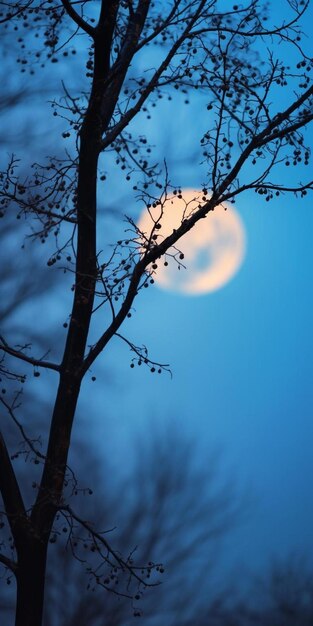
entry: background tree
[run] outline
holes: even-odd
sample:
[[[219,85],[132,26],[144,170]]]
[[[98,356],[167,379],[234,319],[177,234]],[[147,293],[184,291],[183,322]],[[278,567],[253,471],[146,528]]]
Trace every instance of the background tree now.
[[[23,429],[24,442],[39,469],[34,500],[27,505],[21,492],[4,437],[0,443],[0,487],[4,505],[3,524],[9,523],[11,537],[1,555],[1,563],[15,574],[17,584],[16,626],[39,626],[42,622],[44,587],[48,543],[57,531],[57,521],[68,524],[74,553],[80,558],[79,526],[87,533],[87,540],[100,559],[97,582],[110,590],[118,579],[119,593],[135,600],[150,583],[152,570],[160,573],[164,566],[152,561],[145,566],[134,563],[132,554],[121,557],[111,546],[106,537],[76,513],[67,498],[76,494],[77,484],[67,465],[71,434],[82,381],[114,336],[126,341],[134,355],[131,365],[143,364],[160,373],[167,367],[154,362],[145,350],[120,333],[120,327],[131,314],[133,303],[139,291],[153,282],[153,274],[161,257],[171,255],[180,267],[184,253],[177,248],[180,238],[217,206],[252,188],[269,202],[276,194],[291,192],[303,197],[312,186],[312,180],[290,175],[289,187],[280,183],[279,166],[308,165],[310,152],[301,133],[313,118],[310,78],[311,60],[301,46],[301,19],[310,4],[302,0],[285,2],[290,17],[279,26],[268,24],[268,4],[255,0],[224,10],[216,0],[178,0],[167,5],[148,1],[72,2],[66,0],[56,3],[31,0],[4,5],[0,18],[6,31],[15,33],[20,49],[18,65],[33,77],[36,67],[62,61],[61,72],[68,73],[71,56],[86,57],[87,80],[82,80],[78,95],[64,83],[64,97],[53,106],[55,116],[60,115],[65,123],[64,140],[76,136],[62,158],[51,156],[45,164],[33,163],[32,176],[19,176],[18,162],[13,155],[1,179],[2,214],[9,210],[26,217],[33,236],[45,243],[53,234],[54,252],[49,252],[48,267],[60,266],[64,273],[64,290],[73,289],[73,305],[69,320],[64,322],[67,332],[63,356],[51,352],[51,359],[30,352],[28,338],[16,345],[1,337],[3,375],[15,383],[12,392],[9,383],[6,409],[17,426],[15,381],[25,382],[26,370],[20,370],[15,362],[33,368],[36,379],[42,369],[55,373],[59,380],[50,424],[45,434],[47,445],[42,451]],[[157,164],[145,129],[158,102],[181,92],[187,105],[192,101],[193,92],[204,92],[204,132],[197,138],[203,150],[202,168],[203,185],[195,206],[186,205],[181,225],[168,236],[161,236],[163,210],[171,194],[181,196],[181,181],[172,182],[167,165]],[[160,208],[151,233],[140,232],[130,217],[131,231],[107,254],[97,237],[98,192],[110,197],[112,187],[119,184],[111,170],[119,165],[131,195],[147,205]],[[291,66],[277,59],[271,49],[275,39],[280,43],[283,57],[291,47]],[[95,321],[99,308],[107,324],[99,334]],[[284,97],[274,97],[284,87]],[[75,273],[74,285],[67,280]]]
[[[143,563],[157,555],[165,565],[165,571],[162,576],[162,584],[144,597],[141,606],[145,622],[153,624],[156,620],[172,624],[177,623],[177,619],[182,623],[189,618],[196,615],[203,605],[207,606],[225,595],[227,584],[217,570],[225,540],[238,521],[243,508],[243,501],[232,482],[221,479],[219,456],[203,450],[205,459],[203,466],[199,464],[198,455],[200,448],[195,441],[188,439],[174,427],[165,433],[151,427],[151,441],[141,441],[137,447],[136,459],[133,468],[121,489],[117,489],[113,510],[119,522],[120,551],[124,552],[131,536],[133,545],[138,545],[138,555]],[[123,605],[118,610],[114,601],[106,610],[107,623],[126,623],[129,619]],[[130,493],[129,501],[124,502],[117,515],[119,493]]]
[[[156,618],[167,624],[175,624],[178,618],[183,623],[215,601],[224,597],[226,584],[219,578],[217,567],[225,536],[236,522],[241,505],[232,485],[224,483],[219,476],[217,455],[210,453],[206,455],[205,469],[198,466],[195,453],[199,446],[195,442],[189,441],[175,429],[168,433],[152,430],[154,436],[149,440],[134,444],[137,454],[132,468],[126,476],[121,473],[114,476],[109,466],[95,458],[88,461],[85,467],[78,449],[74,458],[76,473],[88,476],[88,485],[98,485],[96,499],[88,494],[88,490],[78,498],[77,507],[86,518],[95,520],[98,528],[111,528],[118,522],[110,538],[120,553],[126,553],[130,544],[137,547],[137,557],[147,561],[151,555],[166,556],[166,569],[163,576],[163,583],[139,602],[134,602],[136,612],[143,611],[145,623],[153,623]],[[84,561],[80,562],[73,558],[67,533],[59,532],[50,547],[44,622],[48,626],[68,626],[72,624],[96,626],[107,624],[118,626],[136,621],[129,609],[129,604],[117,599],[115,594],[104,594],[101,585],[95,585],[94,577],[88,570],[94,554],[85,549]],[[206,588],[206,594],[201,593],[201,587]],[[60,585],[60,571],[62,571],[62,585]]]
[[[209,621],[212,614],[208,611],[200,617],[199,624],[222,624],[226,623],[232,626],[252,626],[256,624],[279,626],[308,626],[312,623],[313,613],[312,567],[308,563],[303,554],[291,554],[289,557],[277,560],[267,567],[267,571],[261,575],[253,577],[247,590],[242,596],[241,601],[235,598],[231,599],[231,607],[225,607],[225,603],[219,607],[214,621]]]

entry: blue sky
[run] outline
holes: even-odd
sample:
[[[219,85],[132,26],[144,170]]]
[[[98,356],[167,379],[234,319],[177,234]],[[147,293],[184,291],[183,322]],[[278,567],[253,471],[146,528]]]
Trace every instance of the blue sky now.
[[[249,513],[232,544],[233,557],[249,567],[263,565],[272,555],[283,555],[296,550],[306,550],[312,544],[313,512],[312,492],[313,484],[313,397],[312,374],[313,337],[312,328],[313,284],[313,207],[311,194],[301,200],[292,195],[283,196],[268,204],[253,192],[236,198],[236,208],[240,214],[246,230],[247,251],[243,266],[231,282],[217,292],[197,297],[181,296],[153,288],[140,295],[135,305],[136,312],[123,330],[135,343],[148,345],[152,359],[170,363],[174,377],[153,375],[141,368],[129,369],[131,357],[126,346],[114,342],[103,360],[104,372],[112,357],[115,363],[113,383],[109,395],[111,405],[109,421],[117,458],[136,432],[153,428],[154,421],[168,425],[174,421],[186,433],[199,442],[205,458],[206,451],[218,446],[222,452],[227,472],[235,476],[250,500]],[[187,188],[200,188],[203,178],[194,155],[188,147],[206,123],[200,97],[190,108],[176,105],[174,118],[169,105],[165,105],[162,122],[168,140],[162,147],[167,150],[174,179]],[[279,177],[281,184],[288,184],[289,170],[281,166]],[[134,204],[131,215],[138,217],[142,207]],[[278,22],[279,6],[275,4],[272,14]],[[151,131],[158,137],[159,127],[156,122]],[[312,144],[313,132],[311,128],[307,137]],[[281,94],[275,106],[282,107]],[[108,431],[103,422],[99,430]]]
[[[313,209],[311,195],[301,200],[289,195],[267,204],[253,192],[237,197],[236,206],[246,229],[247,252],[243,266],[231,282],[216,292],[196,297],[176,295],[153,287],[140,294],[135,304],[135,313],[122,330],[137,345],[146,343],[152,359],[170,363],[173,379],[166,374],[157,376],[142,368],[130,369],[131,356],[126,345],[114,341],[94,371],[110,378],[106,392],[106,420],[100,420],[95,432],[109,438],[117,464],[137,434],[151,431],[155,422],[167,428],[173,422],[200,445],[204,459],[209,451],[217,447],[221,450],[225,465],[225,475],[233,475],[249,500],[249,513],[231,546],[234,559],[251,568],[264,564],[272,556],[306,549],[312,542],[313,514],[312,490],[313,486],[313,397],[312,374],[313,337],[311,325],[313,300]],[[173,103],[164,103],[151,125],[150,133],[169,161],[171,178],[186,188],[201,188],[203,174],[192,148],[195,135],[200,135],[207,122],[200,96],[187,108],[177,100],[173,117]],[[133,201],[126,209],[137,219],[143,206]],[[125,203],[119,189],[112,201],[124,211]],[[93,392],[96,404],[101,408],[103,391],[95,386]],[[288,184],[289,169],[283,166],[279,173],[280,182]],[[273,19],[278,21],[279,6],[275,5]],[[276,106],[281,107],[284,96],[279,95]],[[85,393],[90,394],[90,385],[87,381]],[[117,228],[114,221],[108,235]]]
[[[313,469],[312,446],[313,431],[312,418],[313,411],[311,310],[313,302],[313,249],[312,244],[313,214],[310,200],[281,199],[269,206],[256,201],[255,193],[237,200],[237,206],[245,225],[247,236],[247,255],[243,266],[235,278],[222,289],[204,296],[188,297],[173,295],[156,288],[146,291],[137,300],[135,314],[127,324],[127,334],[133,341],[146,343],[153,358],[170,363],[174,377],[152,375],[147,369],[129,369],[130,357],[126,346],[114,342],[102,365],[115,361],[113,386],[109,392],[111,423],[118,456],[136,431],[151,427],[154,421],[177,424],[209,450],[217,445],[223,452],[225,466],[231,469],[241,486],[246,487],[253,503],[234,552],[261,563],[270,555],[305,547],[311,542],[313,521],[312,484]],[[104,424],[99,429],[108,430]]]
[[[237,198],[236,205],[246,229],[247,252],[243,266],[231,282],[216,292],[196,297],[176,295],[153,287],[140,294],[135,304],[136,312],[122,330],[135,343],[148,345],[152,359],[170,363],[173,379],[164,372],[160,377],[143,368],[130,369],[131,356],[127,347],[116,339],[94,368],[99,383],[87,380],[83,388],[80,406],[81,415],[92,414],[92,435],[119,465],[138,433],[150,433],[155,422],[167,428],[172,422],[199,444],[199,452],[204,458],[214,447],[221,450],[225,468],[225,476],[232,475],[249,498],[249,515],[237,532],[237,541],[232,543],[233,558],[249,566],[263,564],[273,554],[284,554],[295,549],[305,549],[312,544],[313,512],[312,492],[313,484],[313,397],[312,374],[313,337],[312,328],[313,286],[313,209],[311,195],[299,201],[293,196],[281,197],[268,204],[252,192]],[[200,98],[189,109],[177,106],[173,117],[173,104],[164,104],[162,123],[151,122],[151,134],[158,140],[170,163],[173,179],[188,188],[201,188],[203,174],[189,145],[194,134],[200,134],[206,120],[201,116],[202,106]],[[124,212],[127,189],[105,187],[104,206],[107,198]],[[46,314],[65,322],[69,304],[69,299],[48,305]],[[132,199],[130,209],[132,216],[138,218],[142,207]],[[113,220],[107,239],[114,241],[113,233],[117,226]],[[281,168],[281,183],[287,183],[287,168]],[[34,315],[32,310],[29,314],[32,325]]]

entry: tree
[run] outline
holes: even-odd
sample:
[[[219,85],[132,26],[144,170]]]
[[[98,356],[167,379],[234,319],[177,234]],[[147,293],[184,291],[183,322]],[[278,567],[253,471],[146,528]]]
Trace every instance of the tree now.
[[[177,247],[182,236],[218,206],[248,190],[254,190],[267,201],[284,192],[305,196],[313,182],[305,177],[303,166],[308,164],[310,152],[302,134],[313,118],[313,88],[310,84],[311,61],[301,43],[301,21],[310,3],[304,0],[286,1],[286,17],[281,25],[268,25],[270,15],[266,2],[255,0],[223,10],[217,0],[175,0],[167,4],[145,0],[110,0],[106,2],[30,0],[2,5],[1,23],[21,47],[17,61],[22,71],[31,77],[38,66],[43,71],[59,62],[60,71],[69,76],[70,58],[86,54],[87,81],[81,78],[81,91],[77,95],[64,83],[64,97],[53,105],[54,116],[61,116],[65,122],[64,139],[75,138],[61,159],[51,156],[44,165],[35,161],[31,177],[19,176],[17,159],[13,155],[1,179],[1,216],[9,209],[26,218],[34,237],[47,244],[49,252],[48,266],[65,270],[64,289],[68,290],[67,276],[74,273],[73,300],[62,359],[49,360],[30,351],[27,336],[22,345],[1,336],[3,376],[9,379],[8,393],[3,404],[22,434],[31,455],[41,471],[32,504],[26,506],[3,435],[0,441],[0,486],[3,502],[3,525],[9,524],[12,539],[1,554],[1,563],[15,575],[17,583],[16,626],[41,626],[48,543],[54,539],[54,525],[63,518],[71,531],[71,546],[80,558],[76,528],[82,526],[109,575],[96,576],[96,581],[111,589],[118,579],[120,593],[134,599],[150,584],[153,571],[158,575],[163,568],[160,563],[135,564],[131,554],[126,558],[114,551],[106,537],[76,513],[66,498],[76,492],[76,479],[67,468],[71,434],[82,382],[114,336],[127,342],[134,356],[131,365],[147,365],[153,374],[168,368],[152,361],[148,353],[119,332],[130,313],[140,291],[151,284],[160,259],[172,256],[180,267],[184,253]],[[167,163],[155,164],[149,140],[138,124],[151,119],[151,111],[164,97],[176,99],[176,92],[183,94],[187,106],[198,93],[202,94],[207,121],[205,130],[198,139],[202,150],[203,187],[192,206],[186,205],[180,226],[166,237],[161,235],[163,211],[172,194],[182,196],[180,184],[172,184]],[[129,198],[136,197],[149,207],[159,208],[150,233],[141,233],[130,216],[128,237],[119,240],[104,261],[97,222],[99,189],[111,197],[112,187],[121,185],[111,171],[119,165],[128,185]],[[24,430],[16,415],[16,399],[10,381],[25,383],[27,372],[18,370],[15,363],[33,368],[36,378],[44,368],[59,378],[48,434],[47,448],[43,452]],[[300,183],[294,174],[290,174],[288,187],[281,182],[280,167],[301,166]],[[93,324],[100,306],[103,320],[105,307],[110,320],[95,339]],[[284,56],[290,51],[290,66],[277,58],[276,39]]]
[[[292,554],[287,558],[278,560],[269,567],[265,573],[255,578],[241,600],[232,601],[230,608],[221,607],[220,612],[213,624],[226,623],[232,626],[249,626],[270,624],[274,626],[308,626],[312,623],[313,611],[312,565],[308,564],[304,554]],[[200,625],[209,623],[209,612],[199,621]]]
[[[225,534],[231,531],[237,518],[241,505],[232,485],[223,481],[220,475],[217,456],[209,452],[203,467],[199,468],[196,451],[200,451],[197,442],[186,438],[175,429],[169,432],[152,428],[151,439],[142,439],[134,445],[137,452],[132,466],[125,477],[118,472],[113,479],[109,464],[98,458],[84,459],[82,442],[75,451],[75,474],[88,476],[88,485],[98,485],[97,497],[82,494],[78,505],[85,518],[97,520],[97,527],[110,528],[118,520],[111,539],[122,555],[129,549],[129,545],[137,546],[141,561],[148,560],[152,553],[166,558],[166,570],[164,574],[164,583],[143,599],[142,606],[145,623],[154,623],[156,618],[169,625],[177,622],[178,616],[182,624],[193,616],[198,615],[203,604],[206,608],[225,592],[225,583],[220,582],[216,569]],[[90,557],[96,557],[95,553],[89,554],[89,558],[82,563],[73,558],[66,534],[60,531],[55,544],[51,546],[47,576],[47,592],[45,600],[44,623],[48,626],[87,625],[92,626],[115,625],[133,623],[134,619],[130,613],[128,603],[117,602],[114,594],[104,594],[100,585],[96,585],[86,570],[90,564]],[[0,589],[0,604],[5,607],[4,598],[5,591]],[[201,586],[206,588],[206,594],[198,593]],[[13,598],[11,593],[11,607],[8,612],[13,610]],[[141,485],[134,491],[133,485]],[[60,570],[63,574],[60,586]]]

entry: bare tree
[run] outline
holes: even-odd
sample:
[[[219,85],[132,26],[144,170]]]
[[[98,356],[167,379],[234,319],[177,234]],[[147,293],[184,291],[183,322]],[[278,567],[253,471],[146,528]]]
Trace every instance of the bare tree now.
[[[85,556],[80,562],[73,556],[66,526],[62,528],[51,538],[44,615],[45,626],[85,625],[94,626],[117,626],[133,622],[134,616],[143,613],[146,624],[153,624],[156,619],[167,625],[189,623],[196,615],[207,614],[214,605],[224,606],[224,599],[229,591],[226,581],[225,568],[218,569],[226,538],[236,525],[242,513],[244,502],[233,482],[222,477],[220,455],[206,449],[204,457],[199,465],[200,448],[196,441],[173,428],[169,430],[151,428],[151,439],[142,438],[133,445],[137,453],[127,475],[121,471],[114,475],[109,464],[96,457],[84,459],[82,442],[75,444],[73,465],[77,475],[89,476],[85,488],[76,497],[76,510],[86,518],[95,520],[98,528],[113,528],[111,541],[122,555],[132,544],[142,561],[147,560],[151,554],[160,555],[166,564],[162,584],[139,602],[134,600],[132,616],[128,605],[114,594],[103,595],[101,585],[95,583],[94,572],[97,556],[88,542],[84,547]],[[5,626],[14,612],[14,585],[10,583],[7,594],[4,586],[0,587],[0,603]],[[88,485],[98,485],[96,501]]]
[[[20,176],[17,159],[13,155],[1,178],[1,215],[10,210],[26,218],[33,236],[44,243],[53,237],[54,252],[49,251],[48,267],[59,266],[65,271],[64,290],[69,286],[68,276],[74,274],[72,311],[65,325],[68,332],[61,361],[31,352],[28,338],[16,345],[1,335],[2,374],[9,379],[8,392],[2,403],[39,470],[34,501],[26,505],[3,435],[0,441],[0,486],[3,502],[3,524],[10,526],[10,539],[2,544],[1,563],[17,577],[16,626],[41,626],[48,545],[56,533],[55,524],[61,521],[69,529],[72,552],[80,559],[85,539],[80,542],[80,533],[87,533],[87,541],[98,556],[96,582],[112,592],[118,580],[119,594],[135,599],[163,569],[160,563],[151,560],[145,565],[134,562],[134,555],[122,556],[114,550],[107,537],[76,512],[66,497],[77,490],[76,480],[67,467],[72,428],[82,381],[114,336],[126,342],[134,355],[131,365],[147,365],[153,374],[169,368],[152,360],[145,347],[137,346],[120,331],[139,292],[151,284],[160,259],[171,255],[181,265],[184,253],[177,248],[180,238],[218,206],[252,189],[269,201],[281,193],[306,194],[313,184],[302,167],[309,162],[310,151],[302,134],[313,118],[313,88],[310,84],[311,61],[301,43],[301,21],[310,3],[305,0],[287,0],[286,15],[281,25],[271,24],[267,3],[256,0],[224,9],[217,0],[174,0],[166,4],[147,0],[76,1],[27,0],[3,4],[0,21],[21,46],[17,64],[31,78],[36,68],[45,72],[56,63],[68,78],[71,56],[85,57],[87,73],[81,80],[80,94],[64,83],[64,97],[53,105],[54,114],[63,118],[65,125],[63,136],[69,143],[63,159],[52,156],[44,163],[34,162],[31,176]],[[202,149],[203,186],[195,204],[186,205],[179,227],[166,237],[161,235],[163,211],[172,194],[181,196],[182,181],[172,183],[167,164],[156,163],[146,130],[153,111],[160,100],[182,94],[187,106],[199,92],[203,98],[203,116],[208,116],[204,131],[196,139]],[[98,199],[100,191],[110,198],[116,187],[120,188],[122,176],[129,191],[129,204],[134,197],[160,210],[150,233],[140,232],[130,217],[127,237],[118,241],[105,258],[97,227]],[[28,436],[17,415],[17,401],[9,382],[26,381],[27,368],[33,368],[36,378],[42,369],[55,373],[58,384],[44,451]],[[290,173],[289,186],[281,183],[280,167],[301,166],[301,176]],[[99,307],[111,317],[100,333],[93,324]],[[276,40],[285,59],[288,50],[294,60],[289,66],[277,57]],[[118,180],[111,171],[118,166],[122,170]]]
[[[271,624],[271,626],[309,626],[313,619],[313,575],[312,566],[302,553],[295,553],[286,558],[277,560],[269,566],[258,576],[254,575],[251,583],[239,603],[235,598],[231,598],[230,607],[221,606],[216,616],[216,621],[209,621],[212,614],[208,611],[199,619],[199,624],[229,624],[229,626],[250,626]]]
[[[156,619],[167,625],[181,623],[196,615],[204,603],[206,607],[225,594],[225,584],[219,581],[217,572],[221,547],[226,534],[233,528],[242,507],[233,485],[225,483],[220,475],[217,456],[209,452],[201,469],[197,463],[197,443],[186,439],[174,429],[170,434],[160,430],[153,433],[153,439],[133,445],[138,452],[133,467],[124,479],[118,475],[114,481],[108,481],[104,476],[111,476],[109,469],[102,466],[98,479],[94,476],[96,463],[92,463],[88,476],[90,484],[101,484],[96,503],[88,495],[83,499],[82,506],[84,514],[96,519],[98,527],[108,528],[117,523],[110,539],[121,553],[125,553],[130,545],[137,546],[138,558],[146,562],[151,555],[160,557],[166,563],[162,584],[140,602],[134,601],[134,614],[143,612],[145,623],[153,624]],[[73,558],[60,533],[57,543],[57,552],[52,545],[48,577],[49,583],[45,606],[45,624],[49,626],[79,624],[119,626],[134,621],[127,605],[113,595],[103,597],[100,586],[84,572],[86,563],[79,563]],[[60,588],[59,581],[60,566],[64,574],[64,584]],[[78,597],[77,589],[82,590]]]
[[[312,563],[309,562],[304,554],[291,554],[288,558],[277,560],[272,564],[267,573],[259,582],[258,587],[260,591],[259,608],[259,613],[263,614],[263,622],[267,619],[275,626],[292,626],[296,624],[301,624],[301,626],[309,626],[313,619],[313,578]]]

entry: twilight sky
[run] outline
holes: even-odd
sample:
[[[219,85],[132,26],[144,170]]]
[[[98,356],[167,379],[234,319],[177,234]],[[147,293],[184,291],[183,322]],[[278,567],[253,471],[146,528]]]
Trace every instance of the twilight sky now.
[[[285,554],[295,549],[307,550],[313,539],[313,454],[312,314],[313,300],[313,208],[311,195],[300,201],[291,196],[281,197],[268,204],[253,192],[236,198],[236,206],[246,230],[246,257],[237,275],[220,290],[199,296],[179,295],[153,287],[141,293],[136,301],[134,314],[122,330],[135,344],[147,344],[152,359],[170,364],[173,375],[153,375],[145,368],[130,369],[131,355],[126,345],[114,340],[101,361],[94,368],[99,384],[87,380],[83,388],[80,410],[94,415],[91,434],[118,465],[133,448],[135,435],[153,432],[154,423],[164,424],[164,432],[173,423],[199,443],[199,455],[217,448],[221,450],[226,476],[232,475],[249,498],[249,513],[232,543],[232,558],[249,567],[263,563],[273,554]],[[175,103],[166,103],[160,107],[162,118],[161,149],[169,161],[173,179],[186,188],[201,189],[203,179],[190,144],[194,134],[199,135],[206,122],[203,116],[203,102],[200,97],[188,108]],[[109,203],[138,220],[142,207],[134,201],[128,202],[127,188],[120,188],[118,175],[109,180],[103,202],[104,209]],[[55,301],[47,306],[46,317],[60,318],[60,306],[69,314],[68,302]],[[115,231],[123,232],[124,227],[109,216],[108,241],[115,241]],[[152,141],[159,142],[160,122],[151,122]],[[280,181],[288,182],[288,169],[282,167]],[[33,323],[33,312],[29,312],[30,325]],[[279,2],[272,11],[279,13]]]
[[[249,510],[249,519],[234,550],[239,555],[250,554],[257,562],[273,553],[282,553],[311,544],[313,517],[312,489],[313,485],[312,424],[313,402],[312,365],[313,339],[311,329],[311,312],[313,301],[313,215],[311,201],[306,199],[298,203],[292,198],[279,200],[269,206],[256,201],[255,193],[236,201],[247,232],[247,252],[245,261],[237,276],[222,289],[211,294],[192,297],[171,294],[156,287],[139,296],[135,307],[136,312],[127,324],[127,334],[135,343],[148,345],[152,358],[171,364],[173,379],[165,374],[157,376],[142,368],[129,369],[130,357],[126,346],[114,342],[109,353],[116,363],[113,384],[108,392],[110,421],[117,458],[137,430],[151,428],[154,421],[170,424],[173,420],[185,432],[192,434],[207,449],[217,446],[222,450],[225,465],[231,468],[240,485],[245,486],[253,502]],[[107,424],[98,428],[106,432]]]
[[[246,229],[246,257],[238,274],[223,288],[215,292],[198,296],[177,295],[154,287],[140,294],[135,304],[135,312],[122,331],[135,343],[148,345],[151,358],[170,364],[174,377],[153,375],[143,368],[130,369],[131,355],[125,345],[114,342],[97,370],[105,372],[114,363],[111,383],[106,391],[106,422],[99,421],[97,435],[109,436],[118,463],[136,434],[151,431],[154,423],[169,426],[172,422],[199,442],[203,455],[217,446],[222,452],[226,475],[232,474],[247,494],[249,514],[237,533],[237,541],[232,543],[233,558],[251,568],[268,561],[269,557],[300,549],[306,551],[313,538],[313,454],[312,314],[313,298],[313,208],[311,195],[301,200],[289,195],[267,204],[253,192],[237,197],[236,206]],[[161,145],[170,162],[172,175],[185,188],[201,188],[202,179],[197,160],[189,148],[193,137],[204,126],[202,101],[201,97],[190,107],[176,106],[173,117],[173,103],[164,104],[162,126],[168,142]],[[121,212],[129,212],[138,220],[143,206],[134,204],[126,211],[121,201]],[[288,184],[289,168],[281,167],[280,182]],[[92,387],[94,398],[101,405],[101,388]],[[150,131],[158,140],[160,128],[157,122]],[[279,22],[279,8],[276,3],[272,14]],[[87,382],[85,393],[91,388]]]

